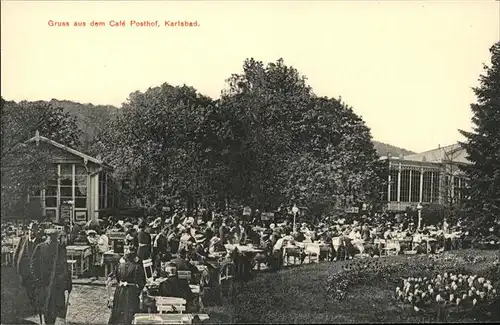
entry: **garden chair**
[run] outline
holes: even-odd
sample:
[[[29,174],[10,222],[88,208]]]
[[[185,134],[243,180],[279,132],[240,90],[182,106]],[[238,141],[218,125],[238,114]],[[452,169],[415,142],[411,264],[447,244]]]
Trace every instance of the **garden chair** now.
[[[197,283],[193,283],[192,279],[193,280],[191,271],[177,271],[178,278],[181,280],[187,280],[192,293],[195,297],[196,302],[197,300],[198,306],[198,310],[201,311],[204,309],[203,300],[203,292],[204,283],[203,285],[204,279],[200,277],[200,281]]]
[[[153,266],[152,259],[147,259],[142,261],[143,265],[143,267],[146,279],[146,283],[151,283],[154,281],[153,278],[153,274],[154,274],[153,270]]]
[[[306,255],[309,259],[309,263],[311,263],[312,259],[312,257],[315,257],[315,262],[318,263],[319,263],[320,253],[321,253],[320,246],[318,243],[307,243],[305,247],[305,253]]]
[[[336,237],[332,238],[332,245],[336,255],[335,259],[333,260],[342,259],[346,260],[347,258],[347,251],[345,248],[345,241],[344,241],[342,236],[338,236],[340,237]],[[343,258],[342,256],[343,254]]]
[[[284,249],[284,261],[286,261],[286,264],[289,265],[290,263],[290,257],[294,258],[293,259],[293,265],[294,265],[298,264],[296,262],[297,257],[301,262],[302,260],[301,258],[302,250],[300,247],[296,246],[285,246]]]
[[[398,255],[401,249],[400,244],[401,243],[397,240],[393,240],[387,239],[386,242],[386,244],[383,250],[387,256],[394,255]]]

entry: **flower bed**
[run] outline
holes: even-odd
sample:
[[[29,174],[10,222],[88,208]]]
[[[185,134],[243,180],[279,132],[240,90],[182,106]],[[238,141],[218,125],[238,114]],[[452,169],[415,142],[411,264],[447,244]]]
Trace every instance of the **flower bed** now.
[[[493,263],[493,259],[463,252],[459,254],[454,253],[439,255],[425,255],[410,257],[406,259],[393,260],[389,258],[366,260],[355,260],[345,265],[343,269],[329,277],[327,283],[327,289],[330,299],[339,300],[344,299],[349,290],[359,285],[370,285],[386,288],[399,286],[396,295],[396,299],[410,305],[416,311],[427,310],[433,313],[437,312],[441,315],[445,313],[477,313],[481,310],[491,310],[494,304],[498,304],[500,272],[497,261]],[[476,269],[475,275],[471,273],[471,268]],[[428,292],[430,284],[432,289]]]
[[[493,285],[491,280],[474,275],[446,273],[440,274],[433,278],[422,277],[416,278],[412,277],[402,280],[402,287],[396,287],[396,298],[405,303],[411,305],[416,312],[422,311],[441,312],[444,308],[448,312],[467,312],[484,307],[489,306],[498,298],[497,291]]]

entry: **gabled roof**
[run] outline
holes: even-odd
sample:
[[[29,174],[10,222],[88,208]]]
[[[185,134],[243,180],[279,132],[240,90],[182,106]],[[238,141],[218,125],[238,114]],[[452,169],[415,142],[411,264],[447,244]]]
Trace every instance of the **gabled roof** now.
[[[101,160],[90,156],[79,151],[71,148],[55,141],[40,135],[37,130],[35,136],[26,141],[26,143],[37,142],[42,142],[46,143],[63,150],[81,158],[85,161],[89,161],[108,169],[113,169],[113,167],[105,163]]]

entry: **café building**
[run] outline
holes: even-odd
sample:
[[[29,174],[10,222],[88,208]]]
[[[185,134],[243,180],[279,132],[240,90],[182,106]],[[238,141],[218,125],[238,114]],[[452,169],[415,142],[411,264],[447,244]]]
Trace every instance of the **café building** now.
[[[465,150],[458,143],[451,145],[437,148],[420,153],[396,157],[389,155],[380,158],[386,162],[389,169],[387,186],[383,190],[383,197],[386,199],[388,211],[404,211],[408,208],[415,209],[419,203],[423,206],[430,204],[446,205],[451,202],[458,203],[462,200],[462,193],[461,189],[466,186],[466,179],[464,174],[460,167],[470,164]]]
[[[34,137],[28,140],[27,144],[36,146],[46,150],[50,153],[50,158],[53,164],[48,182],[43,186],[32,191],[27,200],[30,206],[39,207],[42,217],[48,217],[55,221],[71,218],[76,222],[82,222],[97,219],[108,213],[114,204],[110,189],[112,185],[110,176],[113,171],[113,167],[105,163],[100,159],[88,155],[43,136],[37,131]]]

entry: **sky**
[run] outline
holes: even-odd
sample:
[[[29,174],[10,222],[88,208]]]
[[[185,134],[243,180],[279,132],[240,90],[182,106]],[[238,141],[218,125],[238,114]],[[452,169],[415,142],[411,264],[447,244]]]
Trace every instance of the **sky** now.
[[[241,73],[244,60],[251,57],[267,63],[281,58],[306,76],[316,95],[341,98],[365,120],[376,140],[419,152],[450,144],[463,139],[457,129],[472,130],[470,104],[476,100],[471,87],[477,86],[484,63],[490,63],[489,48],[500,39],[500,1],[314,1],[109,1],[105,2],[87,1],[1,1],[1,94],[5,100],[49,100],[53,98],[87,103],[119,106],[136,90],[143,91],[167,82],[174,85],[187,84],[216,99],[232,73]],[[198,27],[179,27],[165,26],[165,21],[198,21]],[[131,21],[158,21],[158,26],[129,26]],[[70,23],[70,27],[48,25],[50,21]],[[124,21],[126,26],[110,26],[110,20]],[[103,21],[106,26],[89,26],[92,21]],[[86,22],[86,27],[74,27],[73,22]]]

